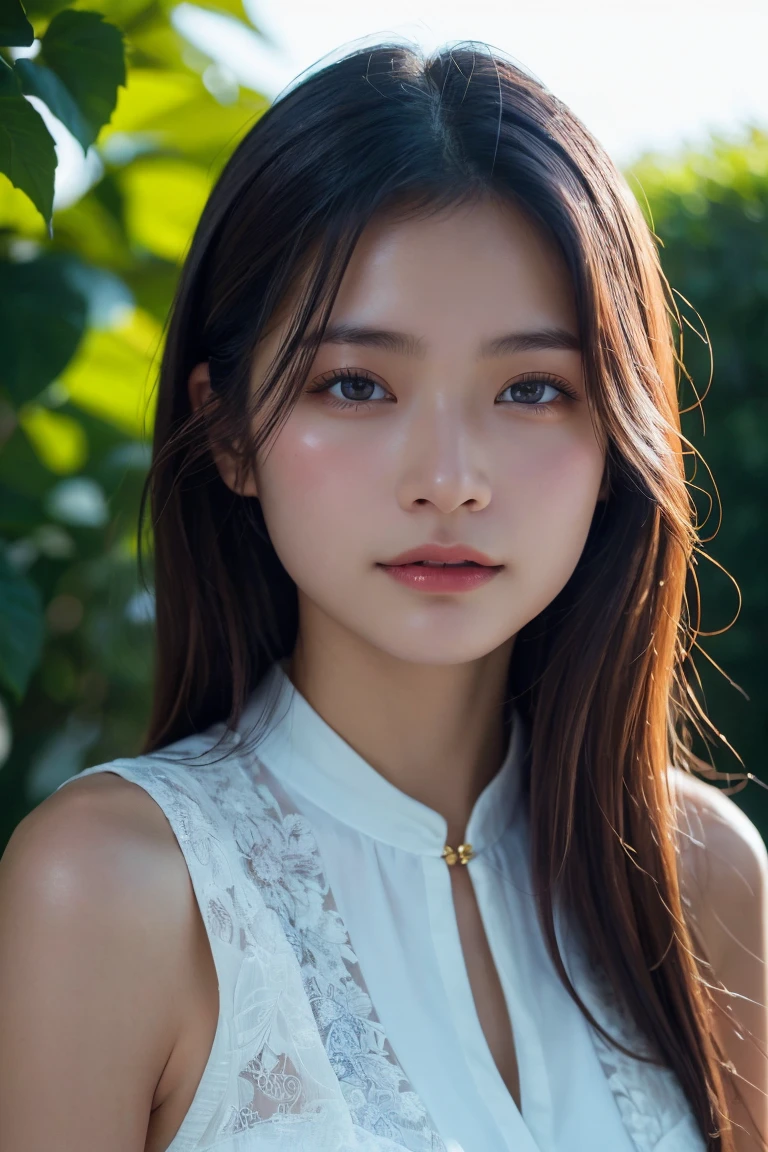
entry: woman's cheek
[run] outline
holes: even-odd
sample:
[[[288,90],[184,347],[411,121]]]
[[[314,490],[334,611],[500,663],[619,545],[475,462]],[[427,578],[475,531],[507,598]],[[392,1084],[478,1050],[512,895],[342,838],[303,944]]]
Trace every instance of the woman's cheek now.
[[[550,429],[551,435],[521,437],[515,449],[508,454],[503,483],[510,549],[532,579],[564,585],[574,568],[583,550],[596,507],[604,466],[603,454],[594,437],[584,430]]]
[[[288,420],[258,473],[258,486],[268,531],[282,562],[291,575],[299,582],[293,571],[317,565],[326,567],[345,555],[357,539],[358,551],[366,522],[371,521],[371,459],[361,444],[344,440],[314,428],[292,427]]]

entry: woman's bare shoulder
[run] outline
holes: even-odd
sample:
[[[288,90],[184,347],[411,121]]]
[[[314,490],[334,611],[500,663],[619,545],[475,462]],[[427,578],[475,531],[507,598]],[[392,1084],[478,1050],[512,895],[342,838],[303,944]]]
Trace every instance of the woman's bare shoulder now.
[[[768,852],[759,830],[732,798],[718,786],[697,775],[677,769],[671,769],[670,778],[676,803],[680,853],[681,884],[704,935],[714,962],[734,948],[734,929],[739,928],[739,936],[750,924],[750,934],[763,932],[768,898]]]
[[[47,799],[18,825],[0,862],[0,982],[4,1000],[0,1038],[0,1129],[2,1146],[143,1149],[157,1085],[177,1039],[181,1023],[190,952],[199,936],[199,916],[184,858],[163,812],[143,788],[105,771],[70,783]],[[46,1089],[46,1109],[39,1109],[39,1071],[44,1065],[58,1067],[57,1075]],[[121,1105],[119,1118],[111,1114],[116,1092]]]
[[[189,887],[189,877],[179,845],[162,810],[143,788],[107,770],[71,782],[47,798],[18,825],[3,856],[1,868],[6,884],[23,885],[29,898],[38,895],[34,903],[61,909],[64,904],[70,914],[81,907],[84,915],[103,910],[98,907],[106,898],[110,908],[117,899],[122,916],[130,914],[132,906],[142,909],[143,918],[160,912],[164,916],[182,900]]]
[[[671,774],[678,816],[680,876],[686,916],[694,932],[696,952],[710,964],[703,972],[717,1010],[712,1022],[724,1048],[724,1056],[737,1072],[734,1080],[725,1081],[736,1137],[736,1146],[741,1150],[763,1148],[765,1143],[755,1136],[755,1123],[764,1133],[768,1127],[768,1064],[764,1055],[768,1045],[768,853],[758,829],[734,801],[715,784],[676,769]]]

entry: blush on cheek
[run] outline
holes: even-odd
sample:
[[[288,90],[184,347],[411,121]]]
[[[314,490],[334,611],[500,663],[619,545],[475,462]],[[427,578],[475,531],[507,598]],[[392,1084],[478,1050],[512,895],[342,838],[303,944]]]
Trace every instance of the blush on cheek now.
[[[539,451],[523,451],[515,458],[514,475],[509,478],[513,507],[511,518],[521,561],[521,575],[535,597],[539,610],[556,596],[570,577],[583,551],[596,506],[603,470],[603,455],[593,438],[569,435],[550,439],[542,437],[537,446]]]
[[[278,441],[275,446],[272,460],[275,483],[285,495],[315,503],[318,498],[340,500],[353,498],[356,493],[362,493],[371,488],[375,471],[372,467],[371,456],[362,437],[344,439],[307,429],[303,433],[299,429],[282,444]]]
[[[551,478],[553,486],[567,488],[570,497],[576,505],[586,505],[591,515],[599,491],[603,468],[603,460],[602,455],[593,444],[572,441],[563,445],[551,464]]]
[[[519,496],[535,503],[543,510],[550,501],[568,504],[574,511],[581,506],[588,506],[591,514],[599,491],[604,466],[603,454],[589,428],[577,436],[565,429],[563,435],[531,438],[521,442],[509,456],[510,475],[508,479]]]
[[[340,561],[352,551],[359,551],[361,534],[376,516],[371,505],[381,494],[382,484],[376,481],[376,472],[360,438],[341,438],[308,427],[302,429],[299,421],[288,420],[259,471],[259,489],[266,522],[271,538],[281,560],[296,581],[300,583],[298,568],[307,575],[314,568],[326,568],[330,560]]]

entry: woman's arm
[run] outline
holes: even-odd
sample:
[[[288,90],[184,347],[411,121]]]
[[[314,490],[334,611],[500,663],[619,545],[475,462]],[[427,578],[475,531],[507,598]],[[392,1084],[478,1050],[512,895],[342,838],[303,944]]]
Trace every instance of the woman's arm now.
[[[144,1152],[145,1147],[167,1147],[147,1139],[152,1113],[163,1093],[163,1075],[181,1034],[182,1008],[190,986],[191,954],[197,938],[196,907],[183,857],[162,812],[141,789],[110,773],[71,783],[43,803],[16,830],[0,863],[0,1148],[20,1152]]]
[[[764,1138],[760,1140],[745,1108],[738,1102],[732,1102],[734,1122],[747,1130],[734,1129],[737,1152],[762,1152],[768,1145],[768,853],[754,825],[730,798],[717,788],[684,772],[674,771],[672,780],[680,803],[681,853],[681,886],[690,903],[691,920],[712,965],[714,985],[723,984],[730,994],[716,993],[721,1010],[716,1021],[727,1054],[739,1074],[745,1102]]]

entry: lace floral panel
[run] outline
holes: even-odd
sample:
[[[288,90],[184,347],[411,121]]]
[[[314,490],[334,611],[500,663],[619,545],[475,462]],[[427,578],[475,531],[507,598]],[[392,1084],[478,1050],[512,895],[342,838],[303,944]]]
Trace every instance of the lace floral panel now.
[[[670,1069],[635,1059],[618,1050],[594,1029],[589,1028],[597,1055],[618,1107],[623,1122],[638,1152],[704,1152],[706,1145],[677,1078]],[[589,965],[582,952],[571,951],[571,962],[574,985],[595,1017],[612,1036],[630,1050],[647,1054],[648,1048],[623,1006],[619,1003],[605,974],[599,969]]]
[[[289,803],[277,782],[257,765],[247,769],[232,758],[202,765],[176,764],[177,756],[169,751],[117,763],[108,767],[145,788],[163,808],[184,852],[212,946],[220,988],[220,1015],[228,1026],[229,1040],[217,1057],[216,1042],[193,1105],[168,1152],[251,1147],[240,1136],[259,1125],[260,1141],[296,1152],[397,1152],[446,1152],[424,1106],[408,1082],[373,1007],[345,926],[334,902],[310,825]],[[207,1107],[206,1124],[196,1122],[204,1102]]]
[[[305,817],[293,810],[280,785],[263,770],[253,786],[259,802],[256,812],[249,798],[247,809],[237,792],[228,803],[236,847],[249,878],[257,883],[266,905],[275,913],[298,961],[307,997],[322,1041],[355,1125],[406,1149],[444,1152],[444,1145],[433,1128],[423,1103],[408,1082],[375,1011],[344,924],[333,899],[311,827]]]
[[[197,787],[193,771],[172,764],[161,752],[150,759],[139,758],[104,766],[143,787],[163,809],[184,853],[211,945],[219,983],[220,1017],[213,1049],[192,1105],[168,1152],[202,1152],[209,1149],[248,1148],[242,1136],[257,1126],[272,1146],[317,1152],[359,1147],[337,1080],[329,1066],[293,955],[276,914],[263,903],[257,886],[245,882],[242,862],[232,852],[231,833],[203,791]],[[206,766],[199,773],[215,773],[218,768]]]
[[[408,1082],[373,1007],[348,935],[333,898],[309,822],[294,810],[276,780],[258,764],[246,767],[234,758],[196,765],[178,763],[185,747],[95,767],[80,775],[109,769],[143,786],[164,810],[184,852],[211,943],[219,982],[220,1017],[214,1046],[193,1104],[168,1152],[250,1152],[249,1133],[258,1128],[260,1146],[296,1152],[446,1152],[423,1104]],[[703,1152],[705,1145],[672,1072],[625,1056],[591,1029],[596,1052],[636,1152]],[[639,1051],[643,1044],[606,982],[585,961],[581,950],[568,948],[574,983],[597,1019],[625,1045]]]

